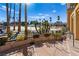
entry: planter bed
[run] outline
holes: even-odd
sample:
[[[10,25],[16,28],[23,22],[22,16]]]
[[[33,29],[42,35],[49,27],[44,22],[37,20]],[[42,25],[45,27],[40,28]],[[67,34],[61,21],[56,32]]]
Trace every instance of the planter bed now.
[[[48,37],[52,34],[48,33],[45,33],[44,36],[46,37]]]
[[[40,35],[38,33],[37,35],[33,35],[33,38],[39,38]]]

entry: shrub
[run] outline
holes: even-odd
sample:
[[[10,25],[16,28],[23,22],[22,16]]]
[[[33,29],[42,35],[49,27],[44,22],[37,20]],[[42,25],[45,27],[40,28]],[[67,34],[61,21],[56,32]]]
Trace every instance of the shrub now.
[[[62,34],[63,33],[55,33],[54,35],[56,40],[59,41],[62,37],[61,38]]]
[[[11,38],[12,32],[11,30],[8,34],[7,32],[9,38],[10,36]]]
[[[6,43],[8,38],[7,37],[4,37],[0,38],[0,46],[5,45],[5,43]]]
[[[25,40],[25,35],[21,34],[16,37],[16,41],[21,41]]]
[[[65,31],[66,33],[66,28],[64,27],[62,27],[62,31],[61,31],[64,36]]]
[[[54,31],[53,30],[51,34],[54,35]]]

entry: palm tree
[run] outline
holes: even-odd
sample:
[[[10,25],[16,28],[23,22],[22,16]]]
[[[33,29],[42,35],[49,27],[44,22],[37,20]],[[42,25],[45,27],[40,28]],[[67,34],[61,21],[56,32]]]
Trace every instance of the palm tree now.
[[[15,30],[15,24],[16,26],[15,19],[15,3],[14,6],[14,17],[13,15],[14,22],[14,26],[13,30]]]
[[[46,27],[46,34],[49,30],[49,24],[47,20],[45,21]]]
[[[27,39],[28,32],[27,29],[27,5],[25,3],[25,10],[24,8],[25,14],[25,39]]]
[[[25,17],[25,41],[27,38],[27,34],[28,36],[27,29],[27,6],[26,3],[24,9],[25,13],[24,11]],[[26,57],[28,54],[27,47],[24,47],[23,49],[23,53]]]
[[[49,18],[51,23],[52,20],[52,17]]]
[[[52,17],[50,17],[50,20],[49,31],[51,26]]]
[[[10,4],[6,3],[6,11],[7,23],[7,33],[11,32],[10,31],[10,25],[9,22],[10,24],[9,12],[9,5]]]
[[[57,18],[58,22],[60,20],[60,16],[57,16],[58,20]]]
[[[19,16],[18,27],[18,32],[22,31],[21,30],[21,2],[19,5]]]
[[[11,20],[11,8],[12,6],[10,2],[10,10],[9,17]]]

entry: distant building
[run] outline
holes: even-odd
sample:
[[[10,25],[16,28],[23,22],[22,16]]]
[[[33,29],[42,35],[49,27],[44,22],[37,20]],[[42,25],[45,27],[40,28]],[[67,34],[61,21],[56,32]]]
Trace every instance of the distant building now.
[[[77,3],[67,3],[67,19],[68,17],[67,22],[67,27],[71,33],[72,32],[74,35],[74,39],[78,39],[79,41],[79,4]]]
[[[66,24],[61,21],[56,21],[54,24],[54,26],[63,27],[61,26],[66,26]]]
[[[63,29],[64,27],[66,31],[66,23],[64,23],[61,21],[55,21],[57,22],[53,23],[51,29],[50,27],[50,31],[53,31],[54,33],[57,32],[61,32]]]
[[[53,27],[57,29],[61,28],[61,30],[64,26],[66,29],[66,23],[64,23],[61,21],[56,21],[53,25]]]

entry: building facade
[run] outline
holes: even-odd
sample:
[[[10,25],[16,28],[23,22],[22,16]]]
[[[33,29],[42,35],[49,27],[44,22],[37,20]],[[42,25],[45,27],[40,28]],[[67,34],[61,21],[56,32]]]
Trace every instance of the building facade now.
[[[71,33],[72,32],[74,35],[74,39],[75,39],[79,40],[79,4],[77,3],[68,3],[67,6],[67,27]]]

